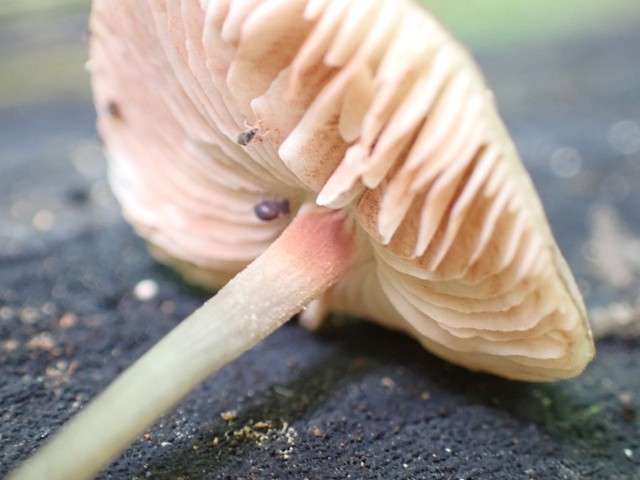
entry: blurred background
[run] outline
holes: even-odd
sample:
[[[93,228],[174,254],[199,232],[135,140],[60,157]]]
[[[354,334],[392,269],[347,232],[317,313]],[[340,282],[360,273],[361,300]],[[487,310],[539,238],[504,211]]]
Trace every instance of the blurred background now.
[[[270,362],[249,354],[207,384],[213,392],[203,394],[170,416],[152,434],[184,446],[182,469],[196,468],[192,448],[227,434],[230,427],[216,416],[215,409],[255,406],[239,415],[283,415],[303,437],[296,448],[337,445],[331,468],[352,473],[359,446],[348,439],[352,429],[367,432],[376,421],[358,408],[350,410],[350,430],[327,437],[315,435],[318,426],[336,432],[336,416],[353,391],[379,395],[382,425],[403,425],[394,438],[379,437],[365,445],[372,461],[407,472],[404,457],[393,452],[400,440],[419,467],[442,469],[444,479],[462,471],[455,464],[448,469],[425,456],[406,415],[416,415],[415,425],[429,426],[442,417],[443,427],[426,440],[435,444],[462,433],[475,414],[484,436],[491,432],[497,446],[472,433],[461,442],[458,459],[478,458],[475,478],[640,478],[640,397],[640,218],[640,2],[632,0],[421,0],[474,54],[496,96],[501,113],[540,194],[559,245],[572,268],[587,303],[598,341],[598,357],[579,380],[549,386],[525,385],[474,375],[432,359],[407,339],[367,326],[346,330],[329,342],[291,328],[273,335],[260,351]],[[119,208],[109,192],[85,65],[90,4],[87,0],[0,0],[0,366],[0,477],[8,467],[2,454],[13,464],[60,423],[196,305],[203,297],[181,288],[180,281],[155,265],[120,217]],[[287,465],[271,454],[268,446],[239,457],[233,445],[209,450],[203,466],[223,473],[262,462],[275,472]],[[159,469],[175,465],[175,451],[166,450],[167,459],[141,442],[106,478],[120,478],[130,460],[136,473],[147,469],[147,458]],[[144,303],[130,294],[143,278],[158,279],[162,299]],[[299,406],[309,386],[316,388],[317,404]],[[380,340],[375,349],[359,346],[363,333]],[[280,382],[293,392],[284,400],[270,389]],[[386,396],[387,387],[393,377],[396,396]],[[511,467],[530,474],[495,473]],[[510,459],[488,468],[490,458]],[[364,357],[368,375],[359,372]],[[211,397],[222,400],[212,408]],[[457,418],[462,427],[450,428]],[[421,408],[426,398],[432,407]]]

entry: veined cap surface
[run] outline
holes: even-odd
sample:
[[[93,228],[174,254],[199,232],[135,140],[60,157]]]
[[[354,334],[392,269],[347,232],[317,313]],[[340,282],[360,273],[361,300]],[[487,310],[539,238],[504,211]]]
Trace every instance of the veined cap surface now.
[[[309,203],[346,211],[352,217],[362,252],[360,263],[302,315],[311,323],[330,309],[354,313],[415,336],[427,349],[459,365],[515,379],[546,380],[571,377],[581,372],[593,355],[593,344],[583,302],[568,267],[557,248],[535,190],[498,115],[491,94],[467,52],[424,10],[404,0],[268,0],[136,1],[96,0],[93,7],[90,67],[101,132],[110,158],[110,181],[127,217],[160,258],[173,264],[191,278],[210,286],[220,286],[258,256],[286,227],[291,215],[279,215],[267,222],[255,216],[254,207],[266,199],[285,202],[292,215]]]

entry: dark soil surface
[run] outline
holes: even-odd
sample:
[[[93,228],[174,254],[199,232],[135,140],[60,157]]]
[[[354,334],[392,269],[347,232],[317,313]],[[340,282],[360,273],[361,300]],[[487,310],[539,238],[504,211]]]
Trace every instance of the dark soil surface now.
[[[525,384],[472,373],[436,359],[410,339],[360,321],[333,320],[319,336],[307,333],[293,321],[204,383],[177,408],[152,428],[99,477],[105,479],[347,479],[639,479],[640,471],[640,341],[633,327],[609,328],[612,321],[640,320],[640,53],[640,33],[626,31],[610,35],[479,55],[510,129],[538,186],[560,245],[575,272],[601,332],[612,331],[597,343],[597,358],[578,379],[551,384]],[[114,378],[206,298],[206,293],[189,288],[148,256],[143,243],[122,220],[106,186],[104,169],[93,125],[93,110],[84,93],[77,99],[56,99],[0,108],[0,478],[35,449]],[[156,282],[158,292],[145,300],[134,288],[145,278]]]

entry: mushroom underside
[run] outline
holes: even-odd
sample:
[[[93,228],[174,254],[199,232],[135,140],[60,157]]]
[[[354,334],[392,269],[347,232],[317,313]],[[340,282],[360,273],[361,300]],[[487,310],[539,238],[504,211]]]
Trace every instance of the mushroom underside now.
[[[570,273],[555,244],[536,193],[501,122],[480,73],[463,49],[427,14],[409,2],[390,0],[368,2],[251,1],[124,3],[116,14],[111,3],[96,1],[93,13],[92,78],[101,129],[110,159],[111,182],[127,216],[162,260],[176,265],[189,278],[214,288],[220,286],[263,252],[304,205],[317,204],[347,212],[366,236],[359,244],[362,269],[349,271],[303,318],[314,326],[328,310],[354,313],[411,334],[433,352],[466,367],[517,379],[538,380],[570,377],[580,372],[593,354],[584,306]],[[254,207],[267,199],[288,201],[290,213],[265,222],[254,214]],[[116,103],[121,113],[115,117],[103,106]]]

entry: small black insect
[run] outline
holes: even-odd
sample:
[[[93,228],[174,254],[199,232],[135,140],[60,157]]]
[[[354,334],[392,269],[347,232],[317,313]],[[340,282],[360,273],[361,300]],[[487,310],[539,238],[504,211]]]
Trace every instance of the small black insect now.
[[[257,133],[259,129],[254,127],[248,130],[241,132],[238,136],[236,140],[239,145],[244,146],[248,145],[253,139]]]
[[[290,213],[290,208],[288,200],[263,200],[254,206],[254,213],[260,220],[267,221],[273,220],[277,218],[281,215],[285,215]]]

